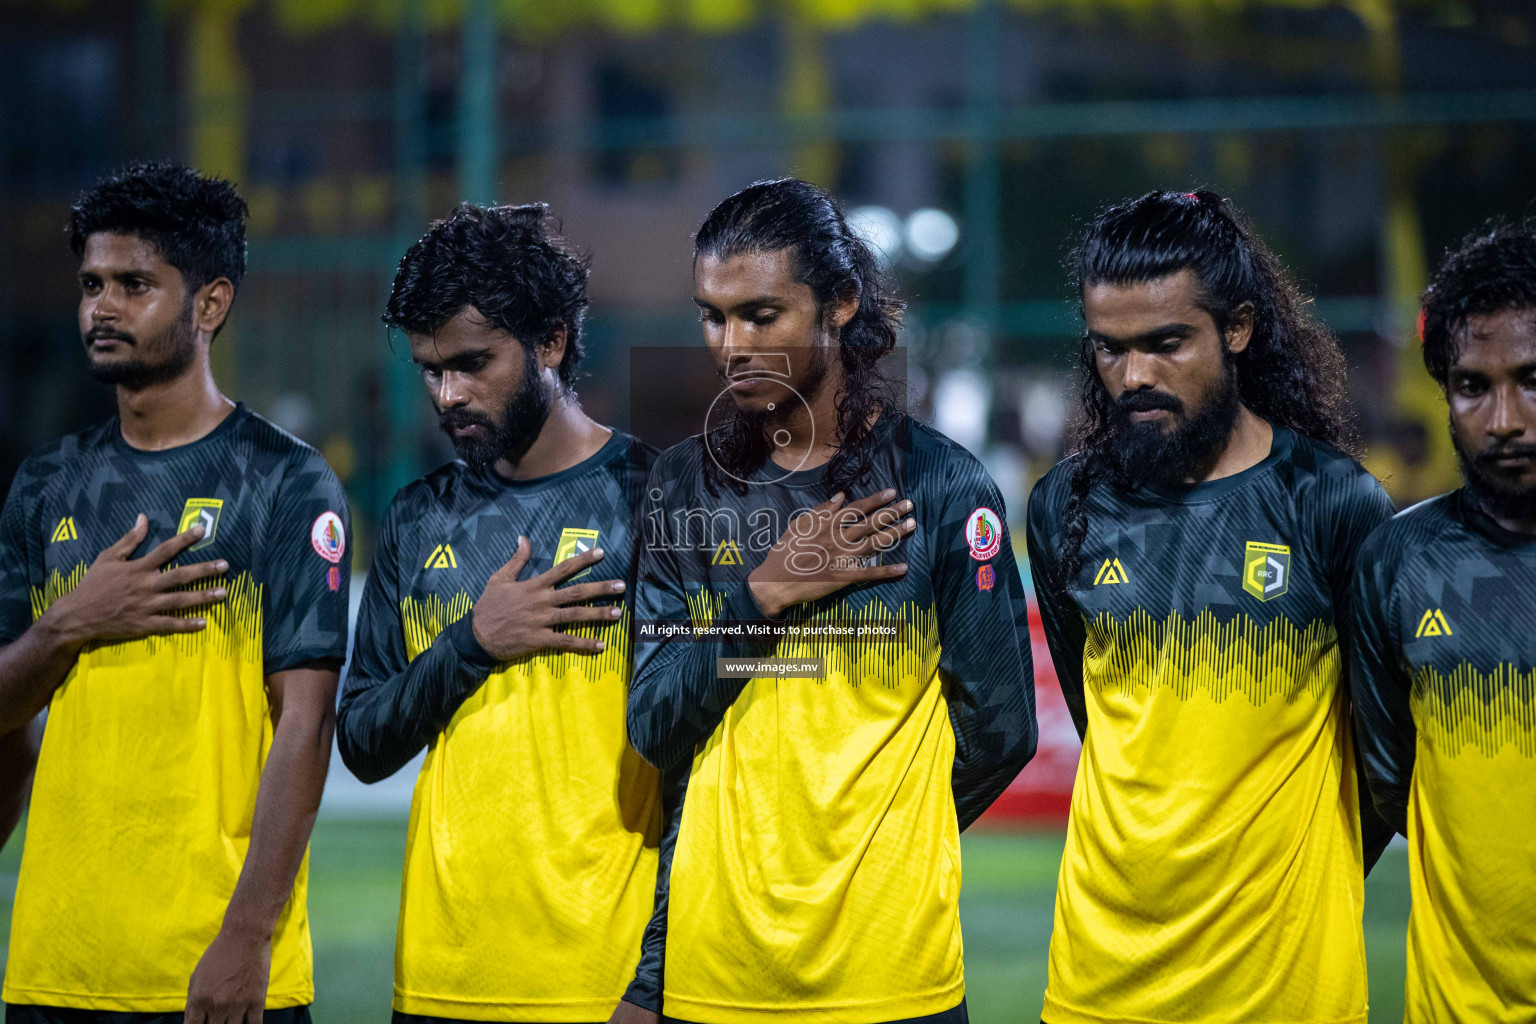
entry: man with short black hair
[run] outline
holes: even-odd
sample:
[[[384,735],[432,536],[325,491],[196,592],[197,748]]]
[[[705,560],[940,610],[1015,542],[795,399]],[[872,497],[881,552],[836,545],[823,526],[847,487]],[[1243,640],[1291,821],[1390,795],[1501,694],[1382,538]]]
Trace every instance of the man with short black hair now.
[[[98,1021],[307,1021],[314,996],[305,894],[307,845],[329,762],[337,679],[346,648],[348,515],[342,489],[318,452],[219,393],[209,367],[209,348],[226,320],[245,269],[245,204],[229,183],[174,164],[133,166],[85,191],[69,215],[70,242],[80,261],[80,327],[93,376],[116,387],[118,416],[37,450],[18,471],[0,519],[0,731],[14,733],[48,708],[15,898],[4,992],[9,1024]]]
[[[664,909],[655,907],[664,828],[658,774],[629,747],[623,724],[631,658],[625,601],[633,577],[636,507],[654,452],[635,438],[597,423],[584,413],[573,387],[581,354],[588,265],[555,231],[543,204],[481,208],[465,204],[412,245],[400,263],[383,320],[406,334],[441,424],[461,457],[401,490],[386,513],[363,598],[352,665],[341,699],[339,741],[346,765],[366,783],[384,779],[427,750],[413,799],[402,890],[393,1005],[397,1024],[470,1020],[653,1022],[658,1018]]]
[[[1536,1022],[1536,849],[1528,820],[1536,805],[1536,232],[1498,225],[1474,236],[1447,257],[1424,296],[1423,359],[1448,398],[1452,439],[1466,479],[1464,488],[1412,507],[1375,531],[1361,550],[1355,581],[1357,709],[1363,762],[1377,808],[1408,840],[1413,906],[1407,937],[1407,1024]]]

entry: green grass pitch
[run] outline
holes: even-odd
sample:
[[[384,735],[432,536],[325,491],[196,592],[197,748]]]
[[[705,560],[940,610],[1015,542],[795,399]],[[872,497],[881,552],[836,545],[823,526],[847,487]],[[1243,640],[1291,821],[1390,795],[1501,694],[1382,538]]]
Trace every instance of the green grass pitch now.
[[[315,949],[317,997],[314,1013],[317,1024],[381,1024],[388,1021],[394,936],[405,834],[404,819],[372,820],[324,819],[315,828],[311,857],[310,912]],[[1037,1023],[1046,979],[1046,954],[1051,927],[1055,884],[1063,843],[1060,833],[1020,834],[978,831],[964,837],[962,911],[970,1017],[977,1024]],[[1371,1022],[1402,1021],[1404,942],[1409,906],[1406,850],[1390,848],[1367,882],[1365,934],[1370,970]],[[0,931],[7,934],[21,841],[19,831],[0,855]]]

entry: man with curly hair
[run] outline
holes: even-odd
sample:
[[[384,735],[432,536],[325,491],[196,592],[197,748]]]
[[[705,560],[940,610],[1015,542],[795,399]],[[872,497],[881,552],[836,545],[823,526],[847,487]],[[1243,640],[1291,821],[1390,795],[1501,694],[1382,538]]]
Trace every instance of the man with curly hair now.
[[[221,394],[210,371],[209,350],[229,314],[245,270],[245,204],[229,183],[177,165],[152,164],[128,169],[87,189],[69,214],[69,238],[79,263],[79,324],[91,373],[116,389],[118,416],[37,450],[18,471],[0,519],[0,728],[13,748],[30,719],[47,708],[15,898],[4,987],[8,1023],[307,1021],[314,996],[306,900],[306,850],[329,763],[338,673],[346,651],[348,510],[338,482],[318,452]]]
[[[1155,192],[1108,209],[1093,222],[1075,256],[1085,326],[1080,379],[1084,424],[1075,454],[1044,476],[1031,496],[1028,514],[1030,565],[1052,656],[1083,745],[1058,888],[1043,1019],[1051,1024],[1228,1022],[1364,1023],[1368,1006],[1361,914],[1364,874],[1391,834],[1370,814],[1363,831],[1344,670],[1349,579],[1358,545],[1393,510],[1383,490],[1351,457],[1342,355],[1333,336],[1309,319],[1278,262],[1218,195],[1203,193]]]
[[[1474,1024],[1536,1021],[1536,848],[1529,831],[1530,810],[1536,809],[1536,232],[1500,225],[1477,234],[1447,257],[1424,296],[1423,362],[1448,399],[1451,436],[1465,476],[1465,487],[1408,509],[1374,532],[1361,550],[1355,581],[1357,703],[1363,763],[1378,810],[1408,841],[1413,907],[1407,937],[1406,1021],[1410,1024],[1452,1021]]]
[[[398,932],[393,1007],[396,1024],[473,1020],[553,1022],[657,1021],[663,914],[656,897],[664,840],[659,775],[628,746],[624,714],[630,667],[627,604],[635,563],[634,514],[654,452],[631,435],[600,425],[584,412],[574,390],[586,307],[587,263],[555,232],[543,204],[483,208],[463,204],[410,248],[400,262],[383,321],[404,332],[442,426],[461,457],[401,490],[385,514],[362,602],[352,663],[340,705],[339,742],[346,765],[365,783],[384,779],[426,750],[411,809]]]

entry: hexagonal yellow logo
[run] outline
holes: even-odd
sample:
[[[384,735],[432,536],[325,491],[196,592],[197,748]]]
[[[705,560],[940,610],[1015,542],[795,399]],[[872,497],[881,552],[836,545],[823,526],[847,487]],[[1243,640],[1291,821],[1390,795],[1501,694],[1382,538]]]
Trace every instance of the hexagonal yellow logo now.
[[[177,530],[178,534],[196,526],[201,526],[205,529],[203,537],[185,550],[192,552],[208,547],[215,539],[219,518],[223,503],[222,499],[202,498],[189,498],[185,504]]]
[[[1288,546],[1249,541],[1246,546],[1243,567],[1243,590],[1261,601],[1267,601],[1285,594],[1288,589],[1290,562],[1290,550]]]
[[[558,565],[566,560],[591,550],[597,546],[600,531],[592,529],[572,528],[566,527],[559,538],[553,564]],[[588,575],[591,571],[590,567],[570,578],[575,579]]]

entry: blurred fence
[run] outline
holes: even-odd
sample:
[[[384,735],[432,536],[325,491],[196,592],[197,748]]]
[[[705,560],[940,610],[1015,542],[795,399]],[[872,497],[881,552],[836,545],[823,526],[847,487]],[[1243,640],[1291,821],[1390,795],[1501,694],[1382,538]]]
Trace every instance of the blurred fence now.
[[[1412,369],[1411,306],[1435,252],[1491,214],[1517,215],[1529,205],[1536,154],[1536,16],[1518,4],[1474,3],[1471,27],[1439,13],[1447,5],[1361,0],[1345,4],[953,3],[756,5],[573,4],[561,15],[527,4],[222,3],[27,4],[3,4],[0,212],[15,243],[0,258],[0,352],[12,369],[0,391],[6,473],[27,447],[102,410],[103,401],[71,394],[79,357],[69,351],[72,268],[57,235],[69,193],[110,164],[137,156],[179,155],[237,180],[252,203],[251,273],[214,357],[226,388],[323,448],[348,485],[364,535],[395,489],[446,455],[411,367],[377,321],[395,262],[406,246],[459,199],[552,202],[575,240],[595,252],[586,401],[597,416],[622,422],[627,348],[695,342],[688,288],[688,234],[715,200],[755,178],[798,171],[834,188],[851,205],[891,211],[898,226],[917,208],[943,210],[959,228],[958,244],[935,260],[895,251],[892,265],[912,303],[905,339],[917,410],[984,455],[1017,513],[1028,482],[1058,456],[1067,410],[1063,384],[1078,327],[1059,267],[1064,243],[1100,204],[1156,186],[1208,184],[1234,197],[1318,295],[1317,312],[1345,336],[1381,472],[1404,501],[1455,480],[1433,388]]]

